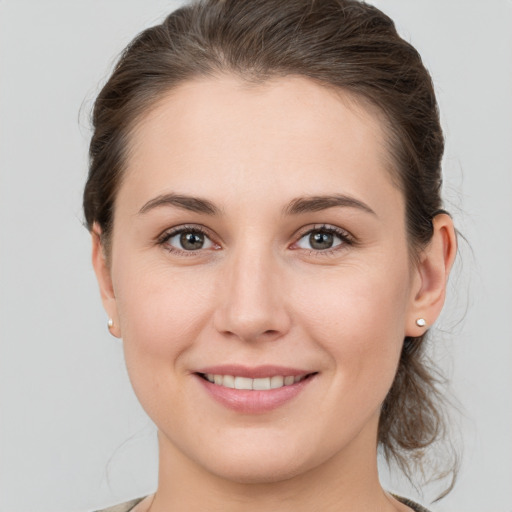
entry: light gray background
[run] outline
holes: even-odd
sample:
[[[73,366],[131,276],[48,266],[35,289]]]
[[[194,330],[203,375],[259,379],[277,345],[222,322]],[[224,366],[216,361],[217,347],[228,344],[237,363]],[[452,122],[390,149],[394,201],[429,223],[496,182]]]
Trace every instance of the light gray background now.
[[[157,457],[154,429],[136,401],[125,373],[121,345],[109,336],[90,264],[89,235],[81,225],[81,191],[86,173],[86,151],[89,135],[88,115],[94,95],[107,76],[117,54],[139,30],[156,22],[180,2],[157,0],[52,0],[0,0],[0,394],[0,511],[5,512],[82,512],[151,492],[155,489]],[[508,0],[381,0],[376,3],[396,20],[400,32],[418,48],[435,79],[447,141],[445,172],[447,205],[472,247],[472,252],[463,244],[461,260],[453,277],[448,308],[438,326],[436,355],[453,378],[453,387],[463,412],[458,421],[465,448],[459,482],[451,495],[431,509],[440,512],[512,511],[512,149],[512,2]],[[417,496],[416,492],[396,482],[394,489]]]

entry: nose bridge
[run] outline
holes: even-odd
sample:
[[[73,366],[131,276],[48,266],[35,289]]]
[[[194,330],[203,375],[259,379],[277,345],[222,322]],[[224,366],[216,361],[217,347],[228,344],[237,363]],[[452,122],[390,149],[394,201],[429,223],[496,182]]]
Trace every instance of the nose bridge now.
[[[258,339],[262,337],[266,339],[279,337],[289,329],[289,319],[283,299],[283,291],[280,285],[281,281],[280,265],[268,242],[264,245],[249,241],[233,249],[227,258],[223,281],[220,285],[223,289],[216,313],[216,329],[225,334],[229,334],[248,341]]]

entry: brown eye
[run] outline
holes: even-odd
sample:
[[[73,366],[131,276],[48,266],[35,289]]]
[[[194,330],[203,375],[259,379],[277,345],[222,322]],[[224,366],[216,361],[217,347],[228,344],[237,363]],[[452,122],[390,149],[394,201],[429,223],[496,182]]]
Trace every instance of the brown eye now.
[[[296,244],[299,248],[317,251],[327,250],[332,249],[348,241],[347,237],[344,233],[338,232],[338,230],[334,228],[318,228],[310,231],[303,235]]]
[[[180,243],[183,249],[188,250],[197,250],[203,248],[205,236],[201,233],[182,233],[180,236]]]
[[[312,248],[319,250],[328,249],[332,247],[334,241],[334,237],[332,233],[319,232],[309,234],[309,243]]]
[[[174,233],[167,239],[166,243],[175,249],[185,251],[196,251],[198,250],[212,248],[214,244],[205,234],[197,230],[192,230],[182,230]]]

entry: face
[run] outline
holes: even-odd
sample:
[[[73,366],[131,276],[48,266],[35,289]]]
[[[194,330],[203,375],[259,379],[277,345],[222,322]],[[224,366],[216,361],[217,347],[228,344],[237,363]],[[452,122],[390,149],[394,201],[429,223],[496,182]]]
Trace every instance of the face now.
[[[289,478],[328,464],[344,464],[367,455],[375,458],[379,409],[393,381],[405,335],[414,335],[413,305],[421,280],[409,257],[404,214],[404,199],[393,183],[389,170],[384,135],[378,117],[340,92],[336,93],[303,78],[285,78],[250,87],[232,76],[188,82],[174,90],[140,121],[133,135],[126,173],[116,201],[109,276],[112,290],[104,303],[123,339],[129,376],[140,402],[159,429],[162,451],[212,474],[238,481],[261,482]]]

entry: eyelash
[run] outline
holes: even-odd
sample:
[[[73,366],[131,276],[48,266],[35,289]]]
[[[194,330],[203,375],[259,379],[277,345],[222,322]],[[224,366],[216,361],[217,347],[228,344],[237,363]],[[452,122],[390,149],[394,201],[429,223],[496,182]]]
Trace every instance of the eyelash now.
[[[307,252],[308,255],[317,257],[333,255],[347,246],[352,246],[356,244],[356,241],[352,235],[343,229],[331,225],[321,224],[308,229],[300,234],[294,244],[297,244],[300,240],[314,232],[330,233],[337,236],[342,242],[332,248],[320,250],[309,249],[301,249]],[[199,233],[212,240],[208,230],[199,225],[184,225],[165,232],[157,238],[157,244],[165,248],[168,252],[178,254],[184,256],[195,256],[201,249],[196,251],[190,250],[190,251],[178,249],[168,244],[169,240],[175,236],[185,232],[194,233]],[[215,246],[219,245],[212,241]],[[292,250],[297,250],[301,248],[296,248]]]
[[[322,257],[334,255],[348,246],[352,246],[356,245],[356,241],[350,233],[340,228],[330,225],[323,224],[321,225],[316,225],[308,229],[300,234],[297,241],[293,243],[296,244],[305,237],[315,232],[329,233],[337,236],[341,241],[341,243],[331,248],[321,250],[307,249],[301,249],[307,251],[308,256]]]
[[[169,240],[175,236],[184,233],[199,233],[203,235],[211,240],[212,238],[208,231],[200,225],[185,225],[177,228],[172,229],[163,233],[157,240],[157,244],[165,248],[168,252],[177,254],[181,256],[197,256],[197,253],[201,250],[194,251],[190,251],[178,249],[168,244]],[[219,245],[212,242],[215,245]]]

